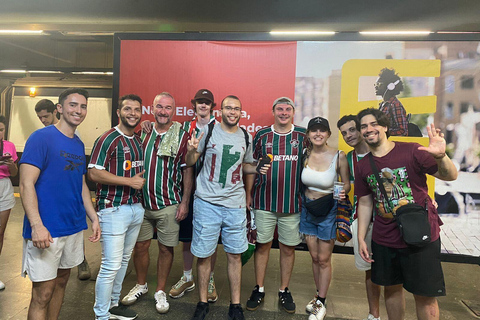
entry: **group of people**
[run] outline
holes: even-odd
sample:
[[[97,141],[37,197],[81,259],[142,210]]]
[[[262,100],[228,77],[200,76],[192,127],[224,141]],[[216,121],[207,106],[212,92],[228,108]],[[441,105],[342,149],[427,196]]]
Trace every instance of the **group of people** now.
[[[28,319],[58,319],[70,270],[84,261],[83,230],[87,229],[86,216],[91,220],[92,243],[101,239],[102,259],[96,283],[94,312],[97,319],[135,319],[138,315],[128,307],[148,292],[147,279],[151,239],[157,238],[159,252],[157,262],[157,282],[154,295],[156,310],[160,313],[169,312],[166,284],[174,258],[174,247],[183,242],[183,275],[168,293],[171,298],[179,298],[198,285],[199,299],[192,320],[201,320],[207,317],[210,303],[218,300],[213,273],[219,237],[227,256],[230,299],[228,319],[245,319],[241,302],[241,254],[247,250],[247,207],[255,218],[257,234],[254,261],[256,284],[246,304],[246,310],[256,311],[266,295],[265,280],[271,245],[277,227],[280,253],[280,282],[277,294],[282,309],[289,313],[296,312],[296,305],[289,287],[295,259],[295,247],[305,238],[312,260],[313,277],[317,292],[306,307],[310,320],[325,319],[327,293],[332,275],[331,258],[335,240],[337,203],[345,201],[353,183],[355,187],[354,212],[352,227],[356,268],[366,272],[365,281],[369,309],[368,320],[380,319],[379,310],[380,286],[384,287],[388,319],[403,319],[405,306],[403,288],[414,294],[418,319],[438,319],[439,311],[435,296],[445,295],[445,290],[440,262],[439,218],[428,194],[425,174],[445,180],[455,180],[457,171],[446,154],[443,134],[433,126],[427,128],[430,141],[429,147],[389,140],[390,121],[383,111],[371,108],[341,118],[336,124],[344,140],[353,150],[346,154],[327,144],[331,131],[329,121],[321,117],[311,118],[306,129],[293,124],[295,105],[290,98],[280,97],[272,104],[273,124],[258,131],[254,138],[238,125],[243,105],[238,97],[230,94],[221,101],[221,122],[213,117],[214,97],[209,89],[200,89],[191,101],[196,117],[183,124],[173,121],[176,99],[168,92],[158,93],[153,102],[154,122],[141,122],[142,98],[133,94],[121,96],[117,110],[119,124],[103,134],[95,141],[90,160],[87,165],[82,140],[74,133],[87,114],[88,91],[78,88],[69,88],[60,95],[56,109],[60,115],[58,122],[34,132],[28,139],[20,164],[20,191],[25,211],[24,230],[23,274],[27,274],[33,283]],[[404,243],[389,208],[377,186],[390,183],[391,199],[395,204],[427,203],[429,219],[432,229],[432,242],[421,249],[412,249]],[[132,252],[137,284],[120,300],[122,284]],[[366,155],[370,152],[383,177],[376,182]],[[97,184],[95,209],[92,204],[85,177]],[[334,186],[339,180],[344,189],[334,198]],[[197,279],[195,283],[192,271],[194,257],[197,257]],[[9,159],[8,172],[15,175],[14,161]],[[134,131],[141,124],[142,130],[139,134]]]

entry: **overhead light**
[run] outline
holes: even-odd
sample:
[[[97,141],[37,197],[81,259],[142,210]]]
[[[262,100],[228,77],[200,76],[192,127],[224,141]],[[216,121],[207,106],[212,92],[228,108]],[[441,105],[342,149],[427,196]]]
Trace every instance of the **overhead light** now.
[[[26,72],[30,73],[45,74],[62,74],[64,73],[60,71],[56,71],[40,70],[30,70]]]
[[[24,70],[18,70],[10,69],[12,70],[5,69],[7,70],[0,70],[1,73],[25,73],[28,71]]]
[[[84,72],[71,72],[71,74],[75,74],[92,75],[113,75],[113,72],[96,72],[90,71],[86,71]]]
[[[43,34],[43,30],[0,30],[0,34],[15,35],[41,35]]]
[[[437,31],[438,34],[476,34],[480,33],[480,31]]]
[[[428,31],[360,31],[359,33],[363,35],[427,35],[432,33],[434,32]]]
[[[270,34],[273,35],[333,35],[337,32],[331,31],[271,31]]]
[[[0,73],[21,73],[40,74],[62,74],[64,73],[60,71],[42,70],[23,70],[17,69],[19,70],[13,69],[3,69],[5,70],[0,70]]]
[[[77,32],[71,31],[61,31],[61,35],[62,34],[66,36],[113,36],[114,34],[114,32],[93,32],[81,31]]]
[[[29,90],[29,96],[31,97],[35,97],[36,95],[36,89],[35,87],[31,87]]]

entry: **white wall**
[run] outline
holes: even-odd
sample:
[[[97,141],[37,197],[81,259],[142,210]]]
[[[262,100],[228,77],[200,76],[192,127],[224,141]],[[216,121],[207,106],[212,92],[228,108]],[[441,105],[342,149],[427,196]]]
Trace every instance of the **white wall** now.
[[[9,135],[8,140],[14,143],[18,152],[23,152],[26,141],[32,132],[43,127],[43,125],[37,117],[35,111],[35,106],[38,101],[42,99],[49,99],[55,102],[58,101],[58,97],[38,96],[34,98],[22,96],[14,96],[12,101],[11,114],[9,128]],[[85,151],[87,155],[90,155],[95,139],[111,127],[111,99],[103,98],[89,98],[88,101],[87,117],[78,128],[79,134],[85,145]]]

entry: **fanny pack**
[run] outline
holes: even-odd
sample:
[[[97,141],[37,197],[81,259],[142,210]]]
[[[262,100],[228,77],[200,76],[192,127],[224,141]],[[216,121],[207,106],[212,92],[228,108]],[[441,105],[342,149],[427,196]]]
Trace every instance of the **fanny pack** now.
[[[333,207],[334,203],[333,194],[329,194],[327,195],[322,197],[315,200],[309,202],[305,201],[305,206],[309,214],[310,214],[316,217],[321,217],[325,216],[330,212]]]
[[[370,152],[369,157],[372,170],[375,176],[380,189],[388,205],[399,228],[404,241],[408,246],[422,247],[431,242],[431,228],[428,220],[427,201],[426,202],[425,207],[415,203],[411,203],[401,206],[394,212],[388,196],[383,184],[380,179],[378,169],[373,159],[373,156]],[[384,211],[388,211],[386,207]]]
[[[409,245],[418,247],[422,247],[431,242],[431,228],[428,219],[428,213],[425,208],[415,203],[410,203],[397,209],[394,216],[399,227],[404,240]]]

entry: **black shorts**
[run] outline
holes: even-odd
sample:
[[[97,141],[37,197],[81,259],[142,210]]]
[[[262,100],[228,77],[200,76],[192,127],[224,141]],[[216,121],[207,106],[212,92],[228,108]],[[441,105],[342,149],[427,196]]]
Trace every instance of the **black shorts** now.
[[[446,295],[444,279],[440,258],[440,238],[421,248],[411,247],[398,249],[384,246],[376,243],[372,240],[372,245],[373,261],[371,270],[372,272],[372,282],[378,285],[385,286],[402,284],[407,291],[416,295],[429,297],[444,296]]]
[[[194,190],[190,199],[189,207],[189,211],[188,214],[186,218],[180,222],[179,239],[182,242],[190,242],[192,241],[193,233],[193,210],[194,194]]]

